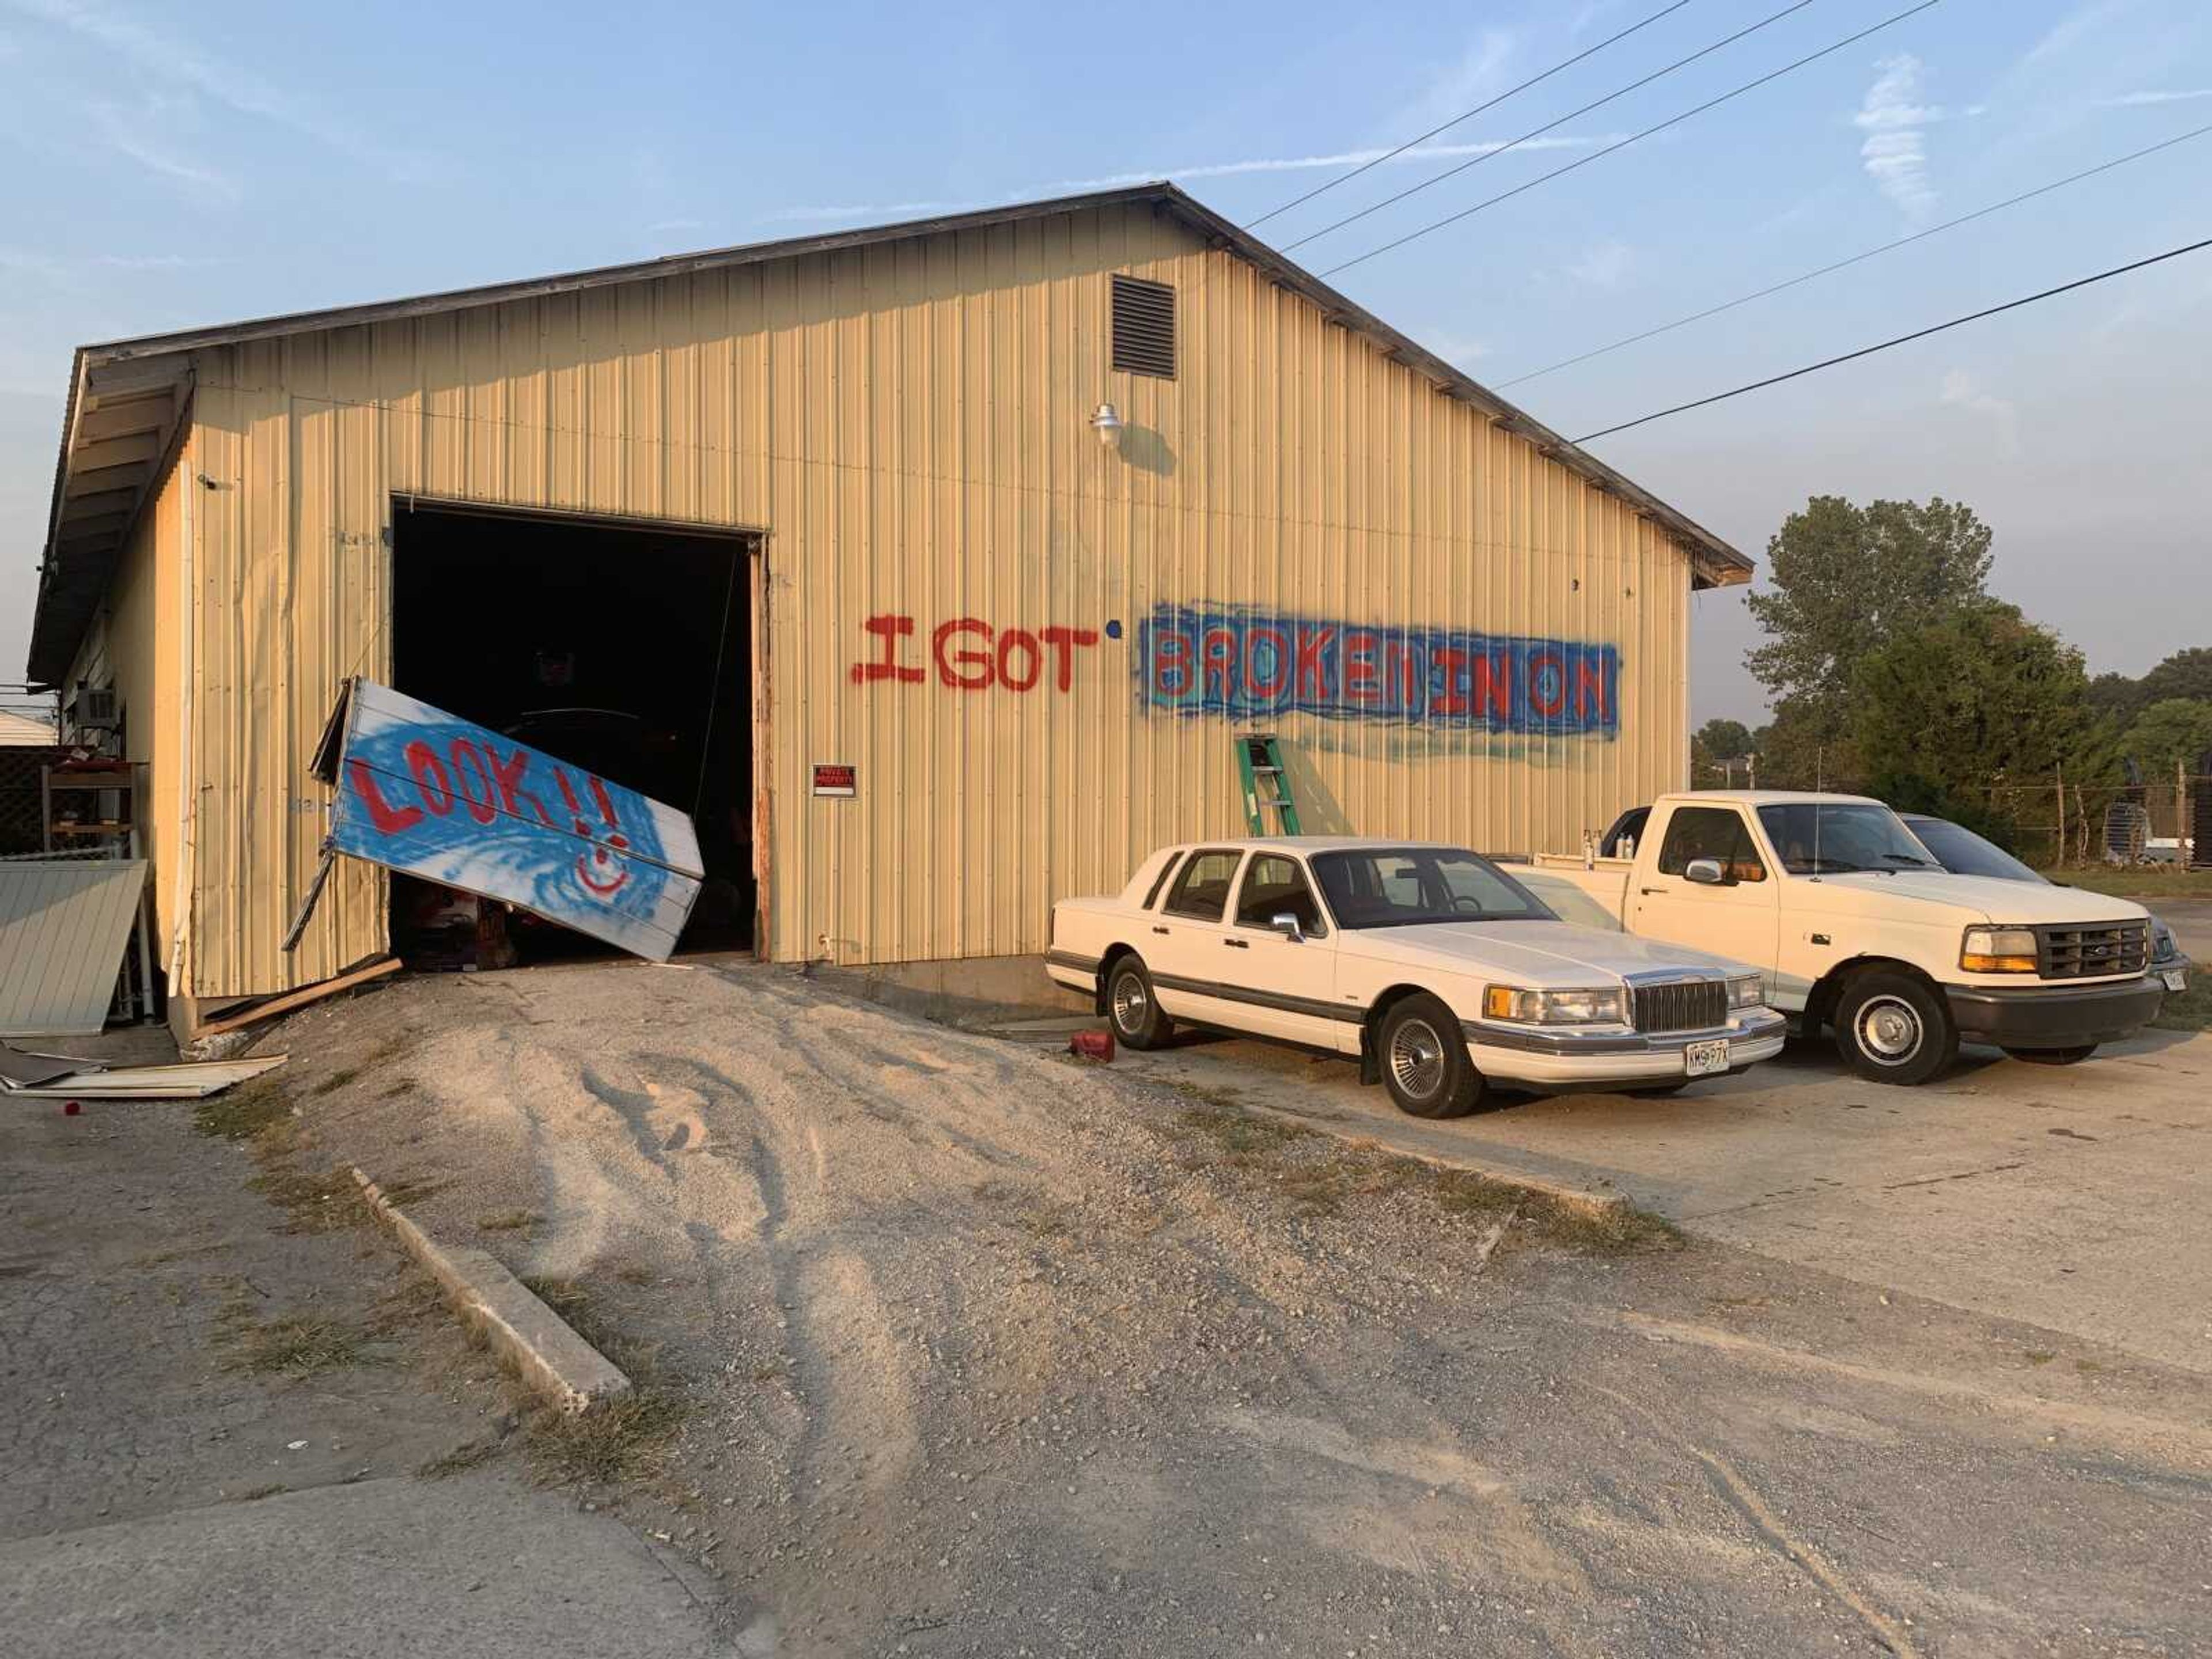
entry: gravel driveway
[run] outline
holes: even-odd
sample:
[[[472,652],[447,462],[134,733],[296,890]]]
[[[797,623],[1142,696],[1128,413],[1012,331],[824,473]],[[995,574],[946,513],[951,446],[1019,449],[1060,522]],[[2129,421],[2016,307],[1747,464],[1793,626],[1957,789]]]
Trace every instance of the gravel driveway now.
[[[410,982],[288,1023],[291,1085],[319,1139],[386,1180],[426,1183],[412,1211],[439,1235],[485,1246],[543,1285],[678,1413],[678,1425],[609,1499],[721,1576],[725,1632],[744,1654],[1050,1654],[2185,1653],[2212,1640],[2212,1382],[2112,1350],[1717,1246],[1598,1233],[1481,1188],[1128,1076],[841,1000],[787,970],[696,963],[666,969],[628,963]]]

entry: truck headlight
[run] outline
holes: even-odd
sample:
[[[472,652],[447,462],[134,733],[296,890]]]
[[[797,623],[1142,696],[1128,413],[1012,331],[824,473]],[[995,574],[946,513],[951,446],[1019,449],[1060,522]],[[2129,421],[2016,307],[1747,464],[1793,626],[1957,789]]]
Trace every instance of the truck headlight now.
[[[1731,1010],[1744,1010],[1759,1006],[1763,1003],[1764,988],[1762,975],[1754,974],[1733,977],[1729,980],[1729,1005]]]
[[[2035,937],[2032,928],[1976,927],[1966,930],[1960,963],[1963,971],[1980,973],[2035,973],[2038,969]]]
[[[2170,927],[2154,916],[2152,920],[2152,960],[2155,963],[2163,963],[2175,959],[2179,954],[2178,942]]]
[[[1494,985],[1486,988],[1483,1006],[1486,1017],[1494,1020],[1545,1024],[1627,1024],[1624,988],[1559,990],[1523,988]]]

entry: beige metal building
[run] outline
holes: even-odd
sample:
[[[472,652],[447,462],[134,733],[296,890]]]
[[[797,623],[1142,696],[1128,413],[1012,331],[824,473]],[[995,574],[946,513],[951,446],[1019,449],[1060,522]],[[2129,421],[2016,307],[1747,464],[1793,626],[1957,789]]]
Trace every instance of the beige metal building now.
[[[295,951],[280,943],[317,860],[325,799],[307,759],[341,679],[359,672],[485,724],[570,702],[614,711],[653,732],[676,784],[637,783],[696,814],[738,933],[767,957],[890,966],[1036,956],[1054,896],[1115,887],[1153,844],[1242,828],[1232,732],[1267,728],[1285,738],[1306,829],[1445,838],[1495,851],[1569,845],[1686,775],[1690,592],[1749,577],[1744,556],[1170,185],[1161,185],[81,349],[75,362],[28,672],[64,691],[112,690],[124,752],[148,762],[158,956],[185,1010],[319,981],[388,945],[392,899],[380,871],[343,862]]]

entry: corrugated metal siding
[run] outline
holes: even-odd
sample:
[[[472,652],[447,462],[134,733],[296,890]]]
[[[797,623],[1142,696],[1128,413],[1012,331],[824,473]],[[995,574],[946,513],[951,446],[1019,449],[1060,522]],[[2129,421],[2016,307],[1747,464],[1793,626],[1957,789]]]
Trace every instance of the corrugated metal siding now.
[[[324,977],[384,944],[380,879],[345,868],[294,959],[276,950],[320,834],[304,762],[338,679],[388,672],[389,497],[398,492],[766,529],[771,616],[773,953],[881,962],[1036,951],[1054,896],[1116,888],[1154,843],[1238,827],[1227,722],[1146,714],[1135,695],[1135,624],[1156,602],[1274,603],[1307,615],[1609,641],[1622,653],[1619,738],[1539,740],[1293,717],[1278,723],[1300,757],[1310,828],[1439,836],[1499,850],[1571,846],[1624,805],[1680,781],[1686,740],[1686,556],[1651,525],[1232,258],[1143,208],[1116,209],[210,351],[198,363],[198,464],[216,486],[198,498],[199,927],[192,991],[243,995]],[[916,662],[939,620],[1125,628],[1081,656],[1073,692],[958,692],[934,683],[854,684],[848,670],[872,653],[866,617],[913,616]],[[1118,270],[1176,285],[1182,362],[1176,381],[1109,373],[1109,275]],[[811,799],[807,766],[818,760],[860,765],[858,800]],[[1103,451],[1085,421],[1100,400],[1115,401],[1130,426],[1119,452]]]
[[[0,1036],[90,1035],[101,1030],[112,997],[147,868],[145,860],[0,860]]]
[[[114,689],[124,719],[123,753],[130,759],[148,763],[141,813],[141,851],[152,866],[155,887],[154,923],[158,957],[165,960],[177,902],[181,862],[174,856],[179,768],[181,672],[181,560],[185,467],[179,455],[155,484],[120,554],[108,595],[81,646],[64,690],[64,699],[80,685]]]

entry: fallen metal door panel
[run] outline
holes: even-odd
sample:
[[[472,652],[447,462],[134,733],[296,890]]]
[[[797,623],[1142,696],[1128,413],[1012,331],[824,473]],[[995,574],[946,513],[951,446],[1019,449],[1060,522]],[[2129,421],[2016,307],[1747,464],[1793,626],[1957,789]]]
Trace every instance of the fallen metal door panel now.
[[[318,772],[337,786],[328,847],[344,854],[460,890],[509,902],[653,960],[671,956],[700,889],[703,871],[693,825],[684,813],[577,767],[368,680],[356,680],[343,700],[317,761]]]
[[[95,1035],[105,1024],[148,867],[145,860],[0,860],[0,1036]]]

